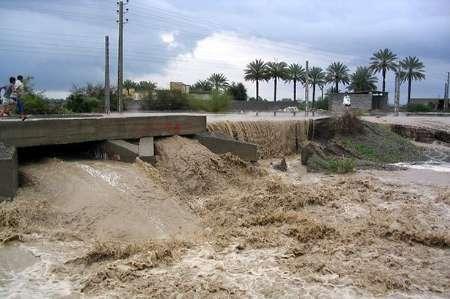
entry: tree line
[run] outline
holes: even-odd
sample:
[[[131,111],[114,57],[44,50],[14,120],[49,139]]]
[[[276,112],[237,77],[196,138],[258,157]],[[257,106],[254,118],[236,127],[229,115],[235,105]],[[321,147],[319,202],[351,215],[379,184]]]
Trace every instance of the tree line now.
[[[412,81],[421,80],[425,79],[425,65],[416,57],[408,56],[401,60],[389,49],[379,49],[370,59],[370,64],[367,66],[358,66],[354,72],[350,74],[350,70],[343,62],[332,62],[325,71],[320,67],[314,66],[308,70],[308,76],[305,69],[302,65],[295,63],[289,65],[285,62],[265,62],[261,59],[257,59],[249,63],[244,71],[244,77],[246,81],[250,81],[255,83],[256,91],[256,99],[260,99],[259,94],[259,82],[273,80],[274,88],[273,101],[277,102],[277,84],[281,80],[287,83],[293,83],[293,99],[297,103],[297,85],[301,84],[304,86],[309,85],[312,89],[312,101],[314,106],[316,95],[316,88],[321,89],[323,98],[323,90],[327,85],[331,85],[330,92],[339,92],[339,84],[345,85],[348,91],[361,92],[373,91],[377,89],[376,85],[378,81],[376,74],[381,72],[382,80],[382,91],[385,92],[386,84],[386,76],[389,71],[395,72],[399,77],[402,82],[408,82],[408,105],[410,102]]]
[[[191,92],[196,93],[196,92],[203,93],[220,92],[229,94],[234,100],[241,101],[247,101],[247,91],[245,87],[242,83],[231,82],[231,84],[224,74],[220,73],[212,73],[208,78],[204,80],[200,80],[193,84],[190,88]]]

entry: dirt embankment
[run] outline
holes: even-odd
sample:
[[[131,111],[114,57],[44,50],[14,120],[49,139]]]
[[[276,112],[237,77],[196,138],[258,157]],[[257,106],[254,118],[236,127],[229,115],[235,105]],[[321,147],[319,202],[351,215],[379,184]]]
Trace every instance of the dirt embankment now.
[[[330,119],[326,124],[316,129],[312,140],[304,145],[301,152],[303,165],[307,165],[309,171],[330,171],[335,172],[332,166],[347,166],[347,170],[370,168],[393,168],[387,164],[402,162],[421,161],[425,159],[425,154],[422,148],[418,147],[410,141],[396,134],[387,128],[381,125],[362,121],[354,115],[348,113],[340,117]]]
[[[91,295],[146,296],[165,297],[181,295],[187,296],[244,297],[275,297],[328,294],[355,297],[394,294],[411,294],[448,296],[450,292],[449,276],[450,244],[450,207],[448,203],[448,188],[414,188],[382,182],[372,176],[361,174],[326,178],[315,184],[300,183],[292,184],[260,167],[248,164],[230,155],[217,156],[195,141],[179,137],[172,137],[158,141],[156,146],[159,157],[156,167],[145,164],[130,168],[132,180],[121,186],[121,180],[107,180],[107,184],[113,182],[122,188],[131,188],[141,195],[133,200],[142,202],[137,209],[147,211],[155,189],[163,195],[162,201],[173,199],[193,219],[198,219],[201,235],[188,241],[158,241],[141,239],[137,241],[105,241],[90,245],[80,256],[55,270],[56,275],[75,275],[83,279],[81,291]],[[1,211],[7,214],[16,208],[30,223],[41,223],[40,219],[21,211],[22,200],[12,205],[4,204]],[[76,221],[75,213],[86,218],[85,209],[72,209],[70,222]],[[152,186],[152,190],[143,193],[137,186]],[[68,200],[75,188],[70,193],[57,195]],[[183,217],[178,214],[171,220],[179,222]],[[41,175],[47,171],[28,170],[33,173]],[[63,221],[58,223],[69,228],[74,226]],[[52,215],[47,215],[45,222],[56,218]],[[1,224],[3,229],[12,225],[6,222]],[[59,213],[57,204],[53,210]],[[54,186],[63,183],[57,180]],[[98,190],[96,185],[90,192]],[[190,220],[180,223],[188,225]]]

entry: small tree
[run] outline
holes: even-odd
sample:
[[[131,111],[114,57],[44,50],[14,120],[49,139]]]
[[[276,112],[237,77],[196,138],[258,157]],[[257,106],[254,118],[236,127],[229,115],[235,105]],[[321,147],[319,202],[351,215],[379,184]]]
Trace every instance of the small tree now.
[[[425,67],[423,63],[417,57],[413,57],[409,56],[400,61],[400,67],[402,71],[402,79],[408,82],[408,104],[410,104],[411,96],[411,89],[412,81],[419,81],[425,79]]]
[[[204,92],[211,92],[213,87],[211,83],[207,80],[200,80],[191,86],[191,91]]]
[[[369,60],[371,61],[370,66],[370,70],[376,73],[382,72],[382,91],[385,92],[385,83],[386,75],[389,70],[396,71],[397,67],[396,61],[398,56],[391,51],[392,50],[385,48],[387,49],[381,49],[374,53],[372,58]]]
[[[294,64],[289,65],[287,73],[286,81],[289,82],[293,82],[293,95],[294,101],[296,104],[297,100],[297,84],[298,82],[305,83],[305,69],[300,65],[294,63]]]
[[[350,83],[349,82],[349,71],[348,67],[341,62],[333,62],[327,69],[327,79],[326,77],[327,82],[332,83],[335,85],[334,89],[337,94],[339,91],[339,83],[346,84]]]
[[[286,80],[288,73],[288,67],[286,63],[284,62],[269,62],[268,64],[267,62],[266,73],[266,77],[268,78],[272,78],[274,81],[274,102],[278,101],[277,100],[277,85],[278,79]]]
[[[239,101],[247,101],[247,91],[245,87],[242,83],[237,83],[233,82],[229,87],[228,89],[228,93],[231,95],[234,100]]]
[[[378,80],[373,74],[371,70],[367,67],[359,66],[355,72],[351,75],[350,80],[350,84],[347,89],[356,92],[367,92],[376,90],[376,84]]]
[[[208,79],[209,83],[210,82],[214,88],[216,92],[220,91],[222,89],[226,88],[228,85],[228,81],[224,74],[220,73],[213,73]]]
[[[256,90],[256,100],[260,100],[259,93],[259,82],[262,80],[266,80],[267,78],[267,67],[264,61],[260,60],[261,59],[257,59],[250,63],[249,63],[244,71],[245,75],[245,80],[255,82]]]
[[[312,104],[313,110],[315,106],[315,100],[316,86],[320,86],[324,84],[326,80],[326,75],[322,69],[323,68],[318,67],[314,67],[310,70],[309,75],[309,84],[312,86],[313,90],[313,94]]]
[[[127,92],[127,96],[131,96],[130,91],[132,89],[136,89],[137,85],[137,83],[133,81],[129,80],[125,80],[123,83],[123,87],[125,88]]]

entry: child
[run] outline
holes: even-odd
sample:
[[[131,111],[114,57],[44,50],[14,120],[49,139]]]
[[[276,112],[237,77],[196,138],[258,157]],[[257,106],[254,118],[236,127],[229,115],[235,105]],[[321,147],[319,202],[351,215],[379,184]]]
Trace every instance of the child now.
[[[9,116],[12,102],[11,96],[13,92],[16,79],[12,76],[9,80],[10,84],[6,86],[0,88],[0,99],[1,101],[0,116]]]

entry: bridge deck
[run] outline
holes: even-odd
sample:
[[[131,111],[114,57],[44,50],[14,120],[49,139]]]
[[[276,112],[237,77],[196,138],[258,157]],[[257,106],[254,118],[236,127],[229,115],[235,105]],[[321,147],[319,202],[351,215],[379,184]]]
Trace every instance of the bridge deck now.
[[[131,115],[57,118],[37,118],[24,121],[16,120],[0,120],[0,142],[17,147],[27,147],[43,145],[64,144],[117,139],[133,139],[154,136],[189,135],[206,131],[206,116],[168,114],[170,115],[157,114],[149,116],[135,116]]]

